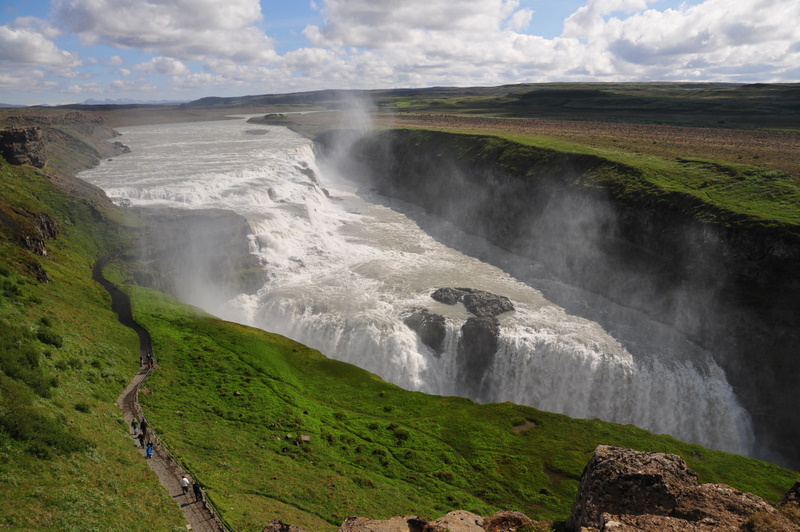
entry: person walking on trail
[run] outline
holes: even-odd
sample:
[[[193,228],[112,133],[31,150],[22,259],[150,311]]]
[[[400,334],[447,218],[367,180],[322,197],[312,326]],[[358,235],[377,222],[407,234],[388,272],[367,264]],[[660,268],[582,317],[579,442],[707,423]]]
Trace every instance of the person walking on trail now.
[[[131,426],[133,435],[136,436],[138,431],[138,422],[134,417],[131,422]]]
[[[193,487],[193,492],[195,496],[195,502],[201,502],[203,499],[203,494],[202,489],[199,483],[195,482],[192,487]]]
[[[153,448],[151,444],[148,444],[148,446],[146,450],[146,458],[148,459],[152,459],[153,453]]]
[[[140,444],[140,448],[144,448],[145,446],[145,434],[142,432],[140,432],[138,436],[139,444]]]
[[[142,432],[146,434],[146,432],[148,425],[147,421],[143,418],[139,425],[140,428]]]
[[[190,483],[190,482],[186,476],[182,476],[180,480],[180,484],[182,489],[183,495],[187,495]]]

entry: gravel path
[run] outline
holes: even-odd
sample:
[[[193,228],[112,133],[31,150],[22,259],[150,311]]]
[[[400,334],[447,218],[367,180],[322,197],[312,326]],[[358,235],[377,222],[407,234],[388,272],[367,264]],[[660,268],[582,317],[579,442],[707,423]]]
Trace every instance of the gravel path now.
[[[158,436],[149,426],[146,432],[148,440],[153,443],[154,451],[151,459],[147,459],[145,449],[140,446],[137,437],[131,433],[132,442],[137,448],[143,459],[148,461],[149,465],[158,476],[162,485],[182,510],[188,523],[187,529],[202,532],[226,532],[222,522],[205,500],[197,501],[190,486],[189,492],[184,495],[179,481],[184,474],[193,484],[194,481],[169,454],[162,445]],[[127,295],[103,277],[102,268],[113,256],[107,255],[96,262],[93,269],[93,279],[102,285],[111,295],[112,307],[119,317],[119,321],[137,332],[140,342],[140,359],[142,363],[139,371],[119,397],[117,403],[121,409],[128,428],[134,418],[140,422],[145,418],[138,400],[138,392],[141,385],[157,367],[157,363],[150,369],[145,362],[146,353],[153,353],[150,334],[133,320],[130,301]]]

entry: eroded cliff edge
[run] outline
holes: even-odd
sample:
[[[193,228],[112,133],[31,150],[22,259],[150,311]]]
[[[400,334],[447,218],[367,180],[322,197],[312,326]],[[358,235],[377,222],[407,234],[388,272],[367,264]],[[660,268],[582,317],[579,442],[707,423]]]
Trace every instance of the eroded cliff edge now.
[[[498,138],[418,130],[392,130],[363,136],[339,132],[324,133],[316,139],[318,148],[340,171],[381,194],[419,205],[432,214],[530,261],[498,265],[518,276],[549,280],[542,286],[554,288],[546,296],[574,313],[583,315],[611,329],[626,312],[652,317],[648,325],[636,321],[633,327],[642,328],[622,342],[635,343],[639,337],[678,353],[686,343],[699,345],[711,352],[751,416],[757,438],[755,456],[797,468],[800,464],[800,450],[793,443],[800,432],[800,423],[794,407],[800,400],[800,359],[796,354],[800,339],[800,227],[725,211],[691,194],[666,190],[645,179],[641,169],[593,155],[568,153],[522,145]],[[564,284],[581,288],[581,295],[558,290]]]

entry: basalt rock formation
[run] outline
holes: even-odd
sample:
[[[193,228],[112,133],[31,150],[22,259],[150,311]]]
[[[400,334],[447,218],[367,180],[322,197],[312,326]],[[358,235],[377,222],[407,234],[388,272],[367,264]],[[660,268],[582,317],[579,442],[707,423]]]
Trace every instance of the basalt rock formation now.
[[[44,136],[42,128],[33,126],[35,127],[14,127],[0,130],[0,157],[2,157],[9,163],[15,165],[22,165],[27,164],[39,168],[44,168],[47,163],[47,156],[44,143]]]
[[[410,328],[416,332],[422,342],[433,350],[438,357],[443,351],[443,345],[446,334],[445,318],[441,315],[429,312],[427,309],[415,309],[410,315],[405,318],[404,323]]]
[[[473,316],[469,317],[462,326],[457,349],[457,357],[458,367],[456,375],[458,388],[466,395],[480,400],[483,394],[481,383],[486,370],[491,366],[497,351],[500,325],[497,316],[505,312],[514,311],[513,303],[506,297],[471,288],[453,288],[448,287],[438,289],[431,294],[432,299],[451,306],[461,302]],[[437,356],[441,354],[446,333],[446,320],[443,316],[430,312],[426,309],[415,309],[405,319],[404,323],[417,333],[424,344],[433,349]]]
[[[720,484],[700,484],[696,473],[677,455],[639,452],[612,446],[598,446],[595,451],[582,476],[578,494],[567,526],[568,530],[589,532],[668,531],[740,531],[759,519],[769,519],[771,530],[796,531],[800,529],[760,497]]]

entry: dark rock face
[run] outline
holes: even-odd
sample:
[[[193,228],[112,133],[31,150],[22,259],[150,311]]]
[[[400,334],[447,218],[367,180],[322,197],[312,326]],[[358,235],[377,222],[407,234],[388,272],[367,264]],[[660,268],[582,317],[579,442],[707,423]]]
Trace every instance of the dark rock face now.
[[[446,288],[437,289],[431,296],[434,300],[451,305],[462,302],[467,310],[474,315],[462,325],[457,350],[457,385],[464,395],[480,400],[485,392],[481,384],[486,371],[494,361],[497,349],[500,329],[497,315],[514,310],[512,302],[506,296],[499,296],[485,291],[469,288]],[[442,318],[442,328],[444,325],[444,318]]]
[[[800,509],[800,482],[796,482],[784,496],[778,504],[778,506],[782,507],[787,506],[792,506]]]
[[[431,313],[426,309],[419,309],[412,312],[404,321],[407,326],[416,332],[424,344],[431,348],[437,356],[441,354],[443,350],[443,343],[446,335],[445,320],[443,316],[437,314]]]
[[[451,305],[462,302],[469,312],[479,317],[492,316],[496,316],[504,312],[513,311],[514,309],[513,303],[505,296],[499,296],[485,291],[468,288],[439,288],[431,296],[434,300]]]
[[[47,157],[45,149],[43,132],[41,128],[37,127],[17,127],[0,130],[0,155],[9,163],[15,165],[30,165],[39,168],[44,168],[47,163]]]
[[[29,215],[31,223],[26,231],[21,232],[18,236],[18,238],[24,247],[43,257],[47,257],[48,253],[45,241],[56,238],[59,233],[59,226],[58,221],[47,213],[42,212],[34,215]]]
[[[461,336],[458,343],[457,354],[458,369],[457,374],[457,385],[469,396],[480,400],[484,390],[481,384],[486,371],[494,361],[498,345],[499,325],[497,318],[490,316],[483,317],[470,317],[461,328]]]
[[[577,498],[566,526],[568,530],[580,530],[584,527],[589,530],[608,531],[658,531],[669,530],[718,531],[740,531],[751,516],[766,514],[784,530],[799,530],[761,498],[721,484],[699,484],[697,476],[677,455],[638,452],[613,446],[598,446],[583,473]]]
[[[7,205],[0,199],[0,233],[12,238],[20,246],[41,257],[47,258],[49,254],[47,247],[47,241],[57,238],[60,228],[57,220],[46,212],[32,213]],[[44,268],[34,257],[30,257],[25,263],[25,269],[41,283],[49,283],[49,278]]]
[[[131,151],[130,147],[119,141],[115,141],[113,144],[117,149],[119,153],[130,153]]]

